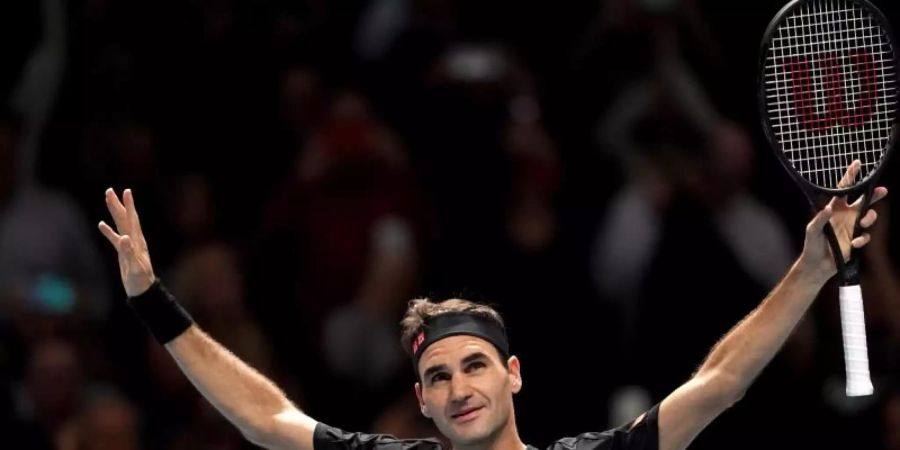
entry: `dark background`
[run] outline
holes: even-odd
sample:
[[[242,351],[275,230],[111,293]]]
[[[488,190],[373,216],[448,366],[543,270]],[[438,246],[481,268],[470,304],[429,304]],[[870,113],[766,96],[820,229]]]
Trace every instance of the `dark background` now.
[[[513,350],[522,360],[525,388],[516,400],[519,431],[525,441],[540,448],[561,437],[617,426],[628,413],[654,404],[691,375],[715,341],[764,297],[800,250],[809,212],[805,199],[773,157],[759,126],[756,79],[760,38],[781,1],[620,0],[548,2],[444,0],[346,1],[135,0],[6,0],[0,6],[0,93],[7,99],[0,125],[0,426],[11,448],[249,448],[195,392],[124,305],[114,253],[94,226],[107,217],[102,196],[106,187],[133,189],[157,272],[210,334],[275,381],[312,417],[340,428],[422,437],[436,432],[416,412],[410,367],[397,346],[398,322],[408,299],[463,297],[496,305],[507,320]],[[791,340],[742,401],[705,430],[691,448],[817,448],[900,449],[900,396],[897,381],[900,305],[890,199],[864,259],[869,341],[877,395],[860,401],[845,399],[836,288],[828,286]],[[896,2],[879,1],[890,21],[900,20]],[[884,185],[896,186],[896,163],[884,176]]]

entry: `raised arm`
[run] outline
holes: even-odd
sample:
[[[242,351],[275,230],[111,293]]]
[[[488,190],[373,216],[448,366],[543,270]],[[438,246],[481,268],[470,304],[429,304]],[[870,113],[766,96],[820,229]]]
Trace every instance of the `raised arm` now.
[[[176,328],[177,334],[163,343],[181,369],[203,396],[253,443],[268,449],[290,449],[313,450],[313,437],[316,421],[303,413],[291,403],[277,386],[212,339],[184,316],[183,326]],[[121,277],[128,298],[157,303],[149,305],[153,308],[168,300],[156,280],[131,191],[125,190],[120,201],[113,189],[106,190],[106,203],[115,224],[116,230],[101,221],[98,228],[117,250]]]
[[[780,349],[804,314],[814,301],[823,285],[837,272],[823,232],[824,225],[830,221],[839,240],[844,258],[849,258],[850,249],[864,247],[870,239],[868,234],[853,238],[852,234],[860,202],[849,205],[846,198],[833,198],[831,202],[817,214],[807,226],[803,252],[782,280],[757,308],[739,323],[716,344],[700,368],[691,379],[664,399],[660,406],[658,422],[659,428],[660,450],[683,449],[716,417],[741,398],[754,380]],[[871,227],[877,217],[875,210],[869,210],[859,223],[864,228]],[[880,187],[874,191],[872,204],[887,195],[886,188]],[[846,176],[855,177],[860,165],[854,162]]]

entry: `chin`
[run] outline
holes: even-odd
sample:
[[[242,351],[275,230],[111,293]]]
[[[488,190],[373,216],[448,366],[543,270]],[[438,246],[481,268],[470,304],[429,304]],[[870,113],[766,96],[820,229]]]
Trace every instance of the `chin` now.
[[[490,429],[486,423],[471,423],[461,426],[457,425],[452,427],[455,437],[454,441],[458,444],[467,446],[484,443],[492,440],[499,431],[499,429]]]
[[[470,446],[484,443],[490,441],[492,433],[486,432],[471,432],[467,431],[465,432],[455,432],[456,438],[451,440],[457,445]]]

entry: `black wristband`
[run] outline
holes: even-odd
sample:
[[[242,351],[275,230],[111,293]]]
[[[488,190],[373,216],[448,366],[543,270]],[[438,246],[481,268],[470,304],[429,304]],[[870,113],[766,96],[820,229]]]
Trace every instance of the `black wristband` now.
[[[165,344],[182,334],[193,324],[193,320],[187,312],[165,288],[157,279],[147,291],[135,297],[128,297],[127,302],[160,344]]]

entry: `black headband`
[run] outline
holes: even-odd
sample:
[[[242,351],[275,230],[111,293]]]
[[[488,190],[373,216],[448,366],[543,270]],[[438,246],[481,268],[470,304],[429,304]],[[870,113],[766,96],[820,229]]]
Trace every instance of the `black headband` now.
[[[427,347],[439,340],[456,335],[469,335],[481,338],[493,344],[504,358],[509,358],[509,348],[508,339],[504,327],[491,318],[482,315],[465,312],[451,312],[438,315],[429,319],[423,324],[423,328],[411,343],[411,351],[413,362],[413,366],[418,378],[418,365],[421,357]]]

